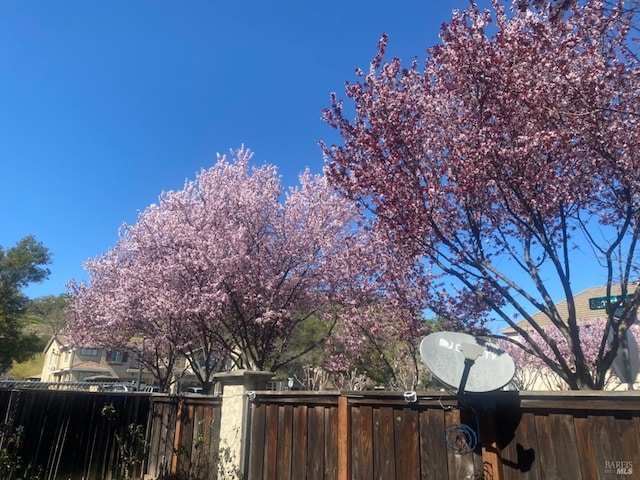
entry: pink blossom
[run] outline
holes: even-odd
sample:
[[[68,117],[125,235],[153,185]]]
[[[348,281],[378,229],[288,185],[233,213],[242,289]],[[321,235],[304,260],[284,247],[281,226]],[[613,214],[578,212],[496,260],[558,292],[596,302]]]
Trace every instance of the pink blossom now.
[[[181,190],[166,192],[142,213],[134,225],[124,225],[116,246],[104,255],[86,263],[89,276],[89,284],[71,284],[73,315],[69,327],[77,342],[90,341],[110,344],[144,336],[149,347],[171,346],[187,357],[197,375],[207,384],[214,372],[229,365],[255,369],[276,369],[292,360],[288,342],[293,331],[311,317],[324,321],[328,333],[337,319],[338,305],[358,303],[363,295],[359,281],[361,257],[349,253],[352,244],[358,243],[355,226],[359,213],[351,201],[337,195],[325,178],[306,171],[301,174],[299,187],[284,190],[274,165],[251,167],[251,151],[242,148],[233,154],[232,162],[221,156],[214,166],[202,171]]]
[[[640,223],[640,131],[637,120],[640,95],[640,64],[628,45],[628,20],[618,8],[604,9],[599,1],[574,2],[562,22],[547,11],[508,11],[499,0],[493,0],[491,10],[481,11],[474,2],[467,10],[456,11],[441,32],[441,44],[431,47],[422,66],[417,60],[404,68],[399,59],[384,61],[387,38],[383,37],[367,74],[346,85],[346,96],[354,106],[355,118],[348,118],[343,101],[333,94],[331,107],[323,111],[323,119],[342,134],[343,145],[321,144],[326,160],[326,173],[332,183],[368,211],[369,229],[394,252],[394,263],[415,291],[411,296],[455,327],[481,331],[487,319],[499,320],[515,327],[513,313],[535,325],[540,338],[525,338],[533,352],[573,388],[602,388],[615,351],[600,348],[601,361],[594,373],[584,353],[574,308],[565,318],[558,313],[551,294],[561,293],[573,305],[572,279],[584,269],[598,282],[634,295],[620,321],[613,322],[613,308],[608,313],[618,337],[633,323],[640,300],[640,291],[634,281],[640,278],[636,254]],[[569,345],[572,361],[559,348],[546,349],[555,343],[528,314],[531,310],[543,312]]]

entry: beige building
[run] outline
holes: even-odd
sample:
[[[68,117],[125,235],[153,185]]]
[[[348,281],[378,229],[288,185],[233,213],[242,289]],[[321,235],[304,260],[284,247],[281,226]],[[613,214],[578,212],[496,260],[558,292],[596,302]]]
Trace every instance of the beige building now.
[[[597,301],[606,297],[606,287],[592,287],[574,295],[574,299],[577,319],[587,321],[606,318],[606,314],[603,301]],[[532,315],[533,320],[539,325],[544,328],[551,325],[550,319],[543,312],[538,312]],[[566,319],[568,316],[567,300],[563,300],[555,304],[561,317]],[[533,328],[527,320],[521,320],[516,325],[531,332]],[[512,326],[502,330],[502,333],[510,337],[518,336]],[[612,296],[620,295],[620,288],[612,285]],[[633,291],[633,285],[629,285],[629,289]]]
[[[135,355],[125,349],[109,349],[98,347],[88,347],[70,346],[66,335],[55,335],[48,342],[44,351],[45,356],[41,379],[44,382],[77,382],[107,380],[116,380],[124,382],[136,382],[141,373],[143,382],[153,383],[151,375],[145,370],[140,372]]]

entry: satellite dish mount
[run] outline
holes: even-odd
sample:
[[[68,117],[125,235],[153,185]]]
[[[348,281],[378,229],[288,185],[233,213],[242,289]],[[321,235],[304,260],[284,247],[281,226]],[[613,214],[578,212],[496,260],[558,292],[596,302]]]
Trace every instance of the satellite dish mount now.
[[[462,343],[460,346],[460,350],[464,355],[464,369],[461,377],[461,381],[458,389],[458,393],[460,394],[464,393],[464,388],[465,388],[471,367],[475,364],[476,359],[483,355],[485,349],[479,345],[472,343]]]

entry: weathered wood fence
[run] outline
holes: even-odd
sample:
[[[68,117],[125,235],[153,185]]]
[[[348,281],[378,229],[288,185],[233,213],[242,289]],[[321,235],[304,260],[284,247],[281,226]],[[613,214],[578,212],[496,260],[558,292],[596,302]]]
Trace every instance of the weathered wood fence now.
[[[142,394],[128,395],[99,392],[37,390],[33,389],[15,390],[0,390],[0,423],[23,428],[23,438],[20,445],[7,445],[6,438],[0,438],[0,448],[15,449],[13,453],[20,455],[25,463],[41,468],[44,480],[70,479],[107,480],[129,476],[136,478],[141,477],[145,428],[149,410],[149,395]],[[133,457],[138,446],[139,459]],[[130,425],[140,425],[139,429],[129,428]]]
[[[640,395],[632,392],[619,394],[566,392],[558,394],[503,392],[459,398],[432,393],[419,394],[416,402],[407,404],[402,395],[383,392],[318,395],[267,392],[257,394],[253,402],[251,418],[248,480],[313,479],[361,480],[448,479],[565,479],[640,478]]]
[[[289,394],[273,395],[258,393],[252,404],[250,425],[248,479],[333,479],[337,478],[338,466],[339,440],[343,440],[338,434],[340,424],[338,404],[339,394]]]
[[[152,396],[148,426],[148,452],[145,473],[152,478],[159,478],[170,475],[191,479],[217,479],[217,465],[219,458],[219,444],[221,399],[217,397],[200,396],[180,397],[164,396]]]
[[[45,479],[111,479],[123,474],[119,436],[127,425],[145,425],[148,449],[144,466],[138,465],[129,478],[166,478],[227,480],[227,474],[217,474],[221,454],[219,441],[224,401],[247,402],[243,433],[245,459],[239,466],[239,478],[250,480],[277,480],[334,479],[338,480],[475,479],[507,480],[524,479],[613,479],[640,477],[640,395],[634,392],[558,393],[499,392],[460,398],[434,392],[419,392],[415,402],[407,402],[400,392],[253,392],[229,399],[203,396],[175,397],[160,395],[0,390],[0,420],[13,417],[15,423],[26,428],[22,455],[45,468]],[[103,415],[105,406],[112,406],[113,417]]]

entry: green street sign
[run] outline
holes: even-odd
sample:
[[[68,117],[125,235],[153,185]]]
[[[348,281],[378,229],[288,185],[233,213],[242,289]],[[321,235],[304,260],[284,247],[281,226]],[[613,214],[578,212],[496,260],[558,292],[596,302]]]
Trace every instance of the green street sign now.
[[[607,297],[595,297],[589,299],[589,306],[590,310],[602,310],[606,309]],[[621,295],[612,295],[610,298],[610,303],[613,304],[617,302],[621,299]],[[626,299],[632,298],[634,294],[627,294],[625,298]]]

